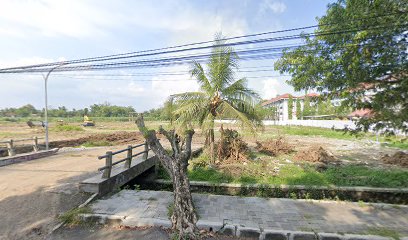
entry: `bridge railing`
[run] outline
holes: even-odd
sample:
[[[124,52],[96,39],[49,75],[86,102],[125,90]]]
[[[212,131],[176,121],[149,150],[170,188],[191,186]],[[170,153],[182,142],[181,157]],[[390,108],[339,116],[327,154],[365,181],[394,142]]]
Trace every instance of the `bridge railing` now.
[[[112,167],[120,163],[125,162],[124,167],[126,168],[130,168],[132,159],[135,157],[143,154],[143,159],[147,159],[148,157],[149,148],[147,142],[140,144],[134,146],[130,145],[127,148],[113,152],[111,151],[107,151],[105,155],[99,156],[98,159],[105,159],[105,166],[98,169],[99,171],[103,171],[102,178],[110,178],[111,174]],[[128,152],[126,157],[116,161],[113,161],[113,156],[124,152]],[[138,152],[139,153],[134,153],[133,149],[137,148],[141,148],[139,147],[144,147],[144,151]]]
[[[39,146],[38,141],[39,139],[43,139],[45,137],[31,137],[33,138],[16,139],[12,139],[0,141],[0,144],[5,144],[7,148],[8,154],[8,156],[15,156],[16,154],[15,143],[17,142],[21,142],[32,141],[33,151],[35,152],[39,151]]]

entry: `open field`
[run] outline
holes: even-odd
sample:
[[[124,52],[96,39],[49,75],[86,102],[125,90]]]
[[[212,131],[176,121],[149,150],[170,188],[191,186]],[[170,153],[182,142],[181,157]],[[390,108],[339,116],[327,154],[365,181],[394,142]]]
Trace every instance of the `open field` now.
[[[408,187],[408,169],[384,163],[381,158],[385,155],[390,155],[407,148],[407,143],[402,137],[388,137],[388,144],[381,144],[375,141],[377,137],[367,134],[352,135],[343,132],[326,129],[306,127],[267,126],[264,130],[254,135],[241,130],[243,140],[248,144],[250,151],[247,161],[219,163],[215,168],[201,167],[191,168],[190,174],[191,180],[206,180],[216,182],[231,182],[277,184],[330,185],[355,186],[390,187]],[[95,127],[82,127],[80,122],[70,123],[60,126],[55,122],[50,123],[50,137],[51,147],[72,147],[81,146],[85,147],[127,145],[144,141],[133,122],[125,121],[97,122]],[[37,136],[43,136],[44,132],[43,128],[30,128],[23,122],[0,122],[0,139],[21,138]],[[334,156],[337,164],[326,164],[322,170],[313,163],[294,160],[296,153],[305,150],[313,146],[320,146]],[[270,156],[255,149],[257,141],[264,141],[268,139],[275,139],[282,136],[285,141],[293,147],[294,151],[276,156]],[[196,129],[196,133],[193,142],[197,145],[201,145],[205,142],[200,129]],[[160,125],[169,126],[169,122],[147,121],[148,127],[157,129]],[[204,162],[208,161],[209,156],[204,154],[192,162],[192,166],[199,162]],[[224,128],[236,128],[236,126],[224,124]],[[220,136],[220,132],[216,131],[216,141]],[[385,141],[386,137],[381,137],[379,141]]]

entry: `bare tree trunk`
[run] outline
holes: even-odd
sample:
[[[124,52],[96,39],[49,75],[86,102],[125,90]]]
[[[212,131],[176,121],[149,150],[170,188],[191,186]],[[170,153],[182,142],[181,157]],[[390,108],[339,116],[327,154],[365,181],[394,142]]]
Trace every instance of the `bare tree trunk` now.
[[[194,130],[187,130],[185,133],[185,149],[180,148],[180,137],[175,132],[175,130],[167,131],[160,127],[159,132],[165,136],[171,144],[173,151],[173,155],[169,156],[156,137],[156,132],[153,130],[148,130],[145,126],[143,116],[139,116],[136,121],[136,125],[143,134],[151,149],[158,157],[161,163],[172,178],[173,182],[174,208],[171,218],[172,226],[173,229],[178,231],[180,237],[187,236],[192,239],[197,238],[198,229],[196,228],[197,216],[195,212],[190,189],[190,185],[187,173],[188,160],[191,155],[191,143]]]

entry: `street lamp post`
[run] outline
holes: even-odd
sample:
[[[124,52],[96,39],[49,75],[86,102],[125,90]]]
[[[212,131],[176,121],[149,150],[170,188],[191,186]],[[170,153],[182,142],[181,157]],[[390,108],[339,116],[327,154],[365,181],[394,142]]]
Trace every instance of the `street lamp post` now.
[[[62,63],[51,69],[49,71],[45,76],[43,75],[44,80],[45,98],[45,108],[44,117],[45,137],[45,144],[46,150],[49,150],[49,146],[48,127],[48,93],[47,88],[48,78],[52,71],[53,71],[57,68],[67,63]]]

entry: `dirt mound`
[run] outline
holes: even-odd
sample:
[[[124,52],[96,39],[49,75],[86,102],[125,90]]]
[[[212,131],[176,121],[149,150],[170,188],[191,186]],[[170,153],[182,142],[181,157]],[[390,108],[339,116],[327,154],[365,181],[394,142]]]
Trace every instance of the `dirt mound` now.
[[[50,145],[53,148],[69,147],[73,147],[78,146],[87,142],[101,142],[105,141],[110,143],[114,145],[133,144],[139,143],[143,141],[144,141],[143,137],[140,132],[114,132],[116,133],[108,134],[98,134],[80,138],[76,139],[74,139],[55,141],[51,142]]]
[[[282,137],[278,137],[277,139],[269,139],[265,141],[260,142],[256,140],[256,149],[260,152],[273,156],[277,156],[281,154],[287,154],[293,152],[294,150],[292,145],[288,144],[286,139]]]
[[[248,157],[247,156],[249,149],[247,143],[243,141],[239,134],[236,130],[226,129],[225,130],[221,128],[221,136],[220,140],[216,144],[218,162],[229,163],[247,161]]]
[[[301,161],[305,161],[317,163],[323,163],[327,164],[327,163],[336,161],[335,157],[330,153],[320,146],[313,146],[308,149],[299,151],[294,157],[294,160]]]
[[[408,167],[408,154],[401,151],[399,151],[394,154],[395,155],[390,156],[387,154],[383,156],[381,160],[385,163],[387,164],[391,164],[400,166],[404,167]]]

